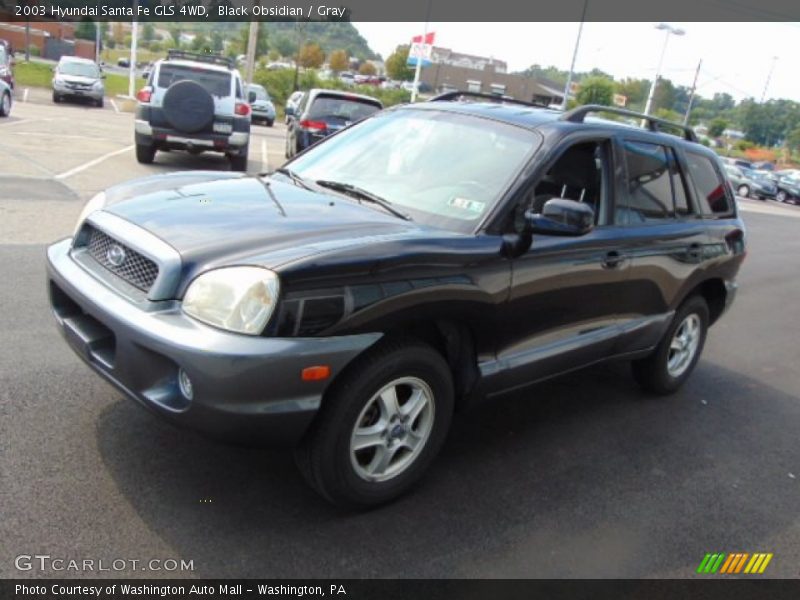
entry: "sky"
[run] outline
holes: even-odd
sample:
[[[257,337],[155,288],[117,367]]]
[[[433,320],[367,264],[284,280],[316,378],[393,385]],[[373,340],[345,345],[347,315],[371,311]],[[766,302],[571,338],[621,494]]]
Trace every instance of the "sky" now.
[[[800,54],[797,49],[800,36],[800,23],[668,23],[685,31],[683,36],[670,35],[663,62],[662,75],[677,85],[691,86],[698,63],[702,59],[697,91],[701,96],[710,97],[717,92],[727,92],[738,100],[751,96],[759,100],[772,67],[766,98],[786,98],[800,102]],[[506,61],[510,71],[522,70],[533,64],[569,69],[579,27],[579,23],[429,23],[428,31],[436,32],[435,45],[466,53],[487,56]],[[651,78],[655,75],[666,32],[655,29],[656,23],[606,23],[588,22],[584,24],[576,64],[576,71],[588,71],[596,67],[619,79],[626,76]],[[409,43],[411,36],[423,33],[424,23],[359,23],[355,25],[372,49],[387,58],[399,44]]]

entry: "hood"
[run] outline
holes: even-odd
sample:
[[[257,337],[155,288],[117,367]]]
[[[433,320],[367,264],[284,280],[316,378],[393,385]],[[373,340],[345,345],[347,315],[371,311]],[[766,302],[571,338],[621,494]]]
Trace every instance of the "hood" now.
[[[375,207],[337,196],[308,191],[289,183],[231,173],[203,172],[194,171],[147,178],[107,189],[105,210],[144,228],[169,244],[181,254],[186,270],[195,271],[225,264],[259,264],[271,268],[314,254],[365,243],[422,235],[423,229],[413,223],[402,220]]]
[[[60,73],[56,75],[56,79],[68,83],[76,83],[88,85],[93,84],[98,81],[102,80],[98,77],[89,77],[73,75],[61,74]]]

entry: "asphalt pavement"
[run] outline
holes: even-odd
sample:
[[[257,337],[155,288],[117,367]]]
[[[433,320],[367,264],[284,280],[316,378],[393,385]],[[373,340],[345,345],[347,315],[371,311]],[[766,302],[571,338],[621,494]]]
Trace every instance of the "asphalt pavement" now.
[[[70,234],[83,202],[105,186],[134,177],[180,169],[228,169],[224,158],[160,153],[154,166],[137,165],[133,154],[133,116],[115,111],[29,100],[15,104],[13,118],[0,121],[0,542],[0,577],[79,576],[81,572],[16,570],[16,556],[38,554],[95,561],[169,559],[193,561],[193,572],[147,571],[129,565],[121,571],[82,573],[97,576],[296,577],[691,577],[707,552],[770,552],[775,554],[765,576],[800,577],[800,380],[798,376],[800,304],[800,208],[742,199],[739,204],[748,227],[749,252],[740,275],[740,294],[731,311],[711,330],[703,358],[685,388],[670,398],[649,397],[636,387],[624,363],[602,365],[538,385],[457,417],[442,453],[419,488],[392,505],[358,515],[331,508],[303,483],[288,452],[227,446],[172,427],[121,396],[84,366],[57,334],[45,296],[44,245]],[[283,127],[255,127],[249,171],[279,167],[283,154]]]

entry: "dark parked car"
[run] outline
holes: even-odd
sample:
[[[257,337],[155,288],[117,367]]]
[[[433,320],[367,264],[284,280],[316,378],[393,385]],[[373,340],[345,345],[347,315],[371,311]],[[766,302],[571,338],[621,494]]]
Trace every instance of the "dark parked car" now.
[[[651,132],[585,116],[597,111],[622,110],[587,106],[566,113],[495,102],[453,102],[443,99],[384,110],[320,143],[269,176],[189,171],[150,177],[112,187],[91,200],[80,215],[75,236],[51,245],[47,252],[49,293],[55,320],[71,348],[119,391],[173,422],[238,442],[294,444],[298,464],[310,484],[329,500],[350,507],[372,506],[399,496],[420,478],[445,441],[454,410],[612,357],[631,360],[637,381],[658,395],[673,392],[685,382],[698,362],[709,330],[735,298],[737,273],[745,255],[745,231],[718,158],[677,125],[686,139],[654,131],[674,125],[646,116]]]
[[[381,110],[383,106],[381,102],[372,97],[333,90],[313,89],[304,94],[288,123],[286,139],[286,158],[291,157],[330,135]]]
[[[284,110],[285,116],[285,123],[288,124],[295,112],[298,105],[304,94],[304,92],[300,91],[294,91],[288,98],[286,102]]]
[[[800,179],[791,177],[783,177],[777,181],[777,193],[775,197],[779,202],[798,204],[800,204]]]

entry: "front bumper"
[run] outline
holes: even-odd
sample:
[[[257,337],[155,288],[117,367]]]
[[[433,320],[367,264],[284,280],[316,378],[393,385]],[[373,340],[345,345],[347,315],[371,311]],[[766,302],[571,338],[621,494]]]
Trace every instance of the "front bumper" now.
[[[69,86],[60,84],[54,84],[53,89],[58,95],[65,96],[87,98],[97,101],[104,98],[105,92],[104,88],[102,87],[98,89],[94,88],[73,88]]]
[[[253,444],[294,444],[300,440],[318,409],[327,386],[350,361],[380,338],[380,333],[324,338],[266,338],[229,333],[200,323],[184,315],[177,301],[152,302],[127,300],[73,260],[70,253],[71,240],[66,239],[49,247],[47,251],[48,286],[51,305],[59,329],[72,349],[96,372],[127,396],[173,422],[228,441]],[[301,381],[302,368],[315,365],[330,365],[331,377],[323,381]],[[179,369],[183,369],[192,381],[193,397],[190,401],[182,395],[177,382]]]
[[[252,117],[256,119],[263,119],[271,121],[274,121],[275,117],[275,113],[274,108],[272,109],[263,107],[251,106],[252,113]]]

